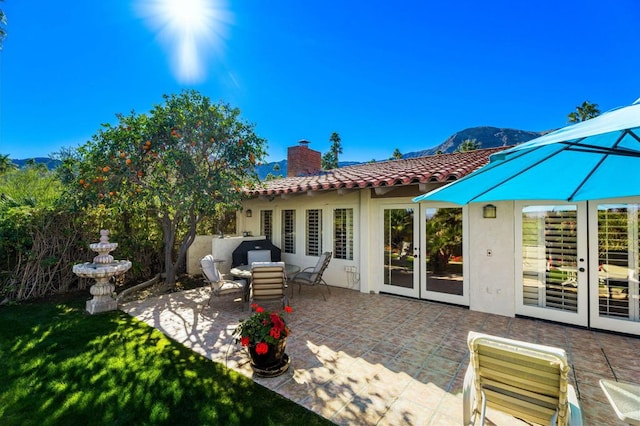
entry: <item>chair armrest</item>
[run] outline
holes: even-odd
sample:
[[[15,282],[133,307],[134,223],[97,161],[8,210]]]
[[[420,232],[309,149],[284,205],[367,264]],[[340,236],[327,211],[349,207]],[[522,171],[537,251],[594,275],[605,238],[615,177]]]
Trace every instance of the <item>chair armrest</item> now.
[[[293,274],[288,278],[291,279],[291,280],[295,278],[298,274],[310,271],[314,271],[312,270],[316,267],[312,266],[311,267],[307,267]]]
[[[474,382],[475,377],[473,369],[471,365],[469,365],[465,374],[463,385],[463,425],[467,426],[468,425],[472,424],[471,422],[475,409],[476,401],[477,397],[475,393]]]

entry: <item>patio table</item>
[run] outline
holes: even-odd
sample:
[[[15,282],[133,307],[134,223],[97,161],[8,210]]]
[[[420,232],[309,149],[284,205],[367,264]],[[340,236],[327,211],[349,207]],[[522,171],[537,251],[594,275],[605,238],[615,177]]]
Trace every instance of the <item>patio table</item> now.
[[[611,380],[601,379],[600,384],[601,387],[619,419],[631,425],[640,425],[640,385],[615,381]]]
[[[247,279],[251,279],[251,265],[240,265],[235,267],[231,268],[230,273],[235,277]],[[300,267],[296,265],[285,263],[285,275],[288,277],[300,271]]]

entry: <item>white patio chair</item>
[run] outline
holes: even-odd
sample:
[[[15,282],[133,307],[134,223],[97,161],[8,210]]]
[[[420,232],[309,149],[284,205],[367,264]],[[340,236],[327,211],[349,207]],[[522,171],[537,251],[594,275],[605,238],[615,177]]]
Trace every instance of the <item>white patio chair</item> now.
[[[288,281],[299,283],[299,292],[300,294],[302,285],[315,285],[324,284],[330,294],[329,286],[323,278],[323,274],[326,269],[327,268],[332,257],[332,252],[324,252],[319,258],[315,266],[308,267],[290,277]],[[322,293],[324,299],[326,302],[326,296]],[[293,293],[293,287],[292,289],[292,295]]]
[[[247,253],[247,263],[250,267],[254,262],[271,262],[271,250],[249,250]]]
[[[202,312],[206,306],[210,306],[211,301],[214,296],[219,297],[228,295],[237,294],[242,297],[242,308],[244,311],[244,304],[246,300],[246,280],[227,280],[223,278],[218,269],[215,261],[212,255],[208,255],[200,260],[204,281],[209,284],[211,291],[209,299],[206,305],[203,305]]]
[[[564,350],[557,348],[508,339],[470,331],[467,341],[470,352],[470,362],[465,376],[463,392],[463,421],[464,425],[475,424],[475,415],[480,413],[480,424],[484,424],[487,406],[496,409],[528,422],[546,425],[582,425],[581,410],[573,387],[568,384],[568,374],[570,370]]]

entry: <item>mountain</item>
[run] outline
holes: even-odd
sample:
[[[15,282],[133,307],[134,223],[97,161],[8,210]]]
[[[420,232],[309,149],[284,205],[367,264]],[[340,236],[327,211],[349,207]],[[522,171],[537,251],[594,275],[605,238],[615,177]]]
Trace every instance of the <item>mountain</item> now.
[[[36,157],[34,158],[26,159],[10,160],[15,164],[20,168],[21,168],[31,161],[35,162],[35,164],[42,164],[46,165],[49,170],[56,168],[60,164],[60,160],[56,160],[46,157]]]
[[[480,145],[480,148],[490,148],[503,146],[514,145],[528,141],[548,133],[549,132],[537,132],[512,129],[483,126],[470,128],[457,132],[452,135],[439,145],[425,150],[411,152],[403,154],[402,158],[412,158],[433,155],[439,152],[444,153],[452,153],[467,139],[471,140],[475,139]],[[264,164],[257,166],[258,177],[263,180],[270,174],[274,176],[286,177],[287,169],[287,160],[283,160]],[[55,168],[60,162],[49,158],[39,157],[33,159],[37,164],[44,163],[50,169]],[[339,163],[339,167],[362,164],[358,162],[343,161]],[[24,166],[30,160],[25,159],[23,160],[11,160],[20,167]]]
[[[523,143],[543,135],[549,132],[537,132],[512,129],[481,126],[466,129],[455,133],[438,146],[424,150],[404,154],[402,158],[410,158],[431,155],[438,153],[451,153],[457,150],[460,145],[466,140],[471,140],[475,139],[480,144],[480,148],[489,148],[513,145]]]
[[[452,135],[439,145],[425,150],[411,152],[403,154],[402,158],[412,158],[433,155],[439,152],[444,153],[452,153],[467,139],[473,140],[474,139],[480,144],[480,148],[489,148],[513,145],[523,143],[548,133],[548,131],[542,132],[524,131],[522,130],[483,126],[470,128],[457,132]],[[287,172],[287,160],[282,160],[278,162],[268,163],[257,167],[258,174],[261,179],[265,179],[268,174],[285,177]],[[359,164],[359,162],[339,162],[340,167]],[[272,170],[277,163],[279,171]]]

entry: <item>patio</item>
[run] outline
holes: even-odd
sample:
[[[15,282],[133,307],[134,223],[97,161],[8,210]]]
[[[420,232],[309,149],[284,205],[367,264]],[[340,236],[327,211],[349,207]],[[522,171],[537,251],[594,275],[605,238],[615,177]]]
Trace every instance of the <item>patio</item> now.
[[[293,334],[287,339],[287,353],[291,359],[291,368],[284,375],[273,378],[253,378],[259,383],[338,424],[419,425],[460,425],[462,421],[462,384],[468,361],[466,338],[470,330],[564,348],[572,365],[571,382],[579,398],[586,424],[609,425],[620,424],[598,384],[600,378],[640,383],[640,339],[592,331],[530,319],[512,318],[470,311],[460,307],[392,296],[360,293],[356,291],[332,287],[326,302],[322,299],[321,288],[305,288],[300,296],[296,291],[291,302],[294,311],[287,319]],[[208,288],[201,288],[127,303],[119,308],[158,329],[170,337],[199,353],[251,377],[252,371],[244,351],[233,340],[232,333],[239,321],[250,314],[248,309],[241,311],[239,302],[215,298],[200,316],[199,311],[208,298]],[[487,424],[507,425],[524,424],[509,416],[489,410]]]

